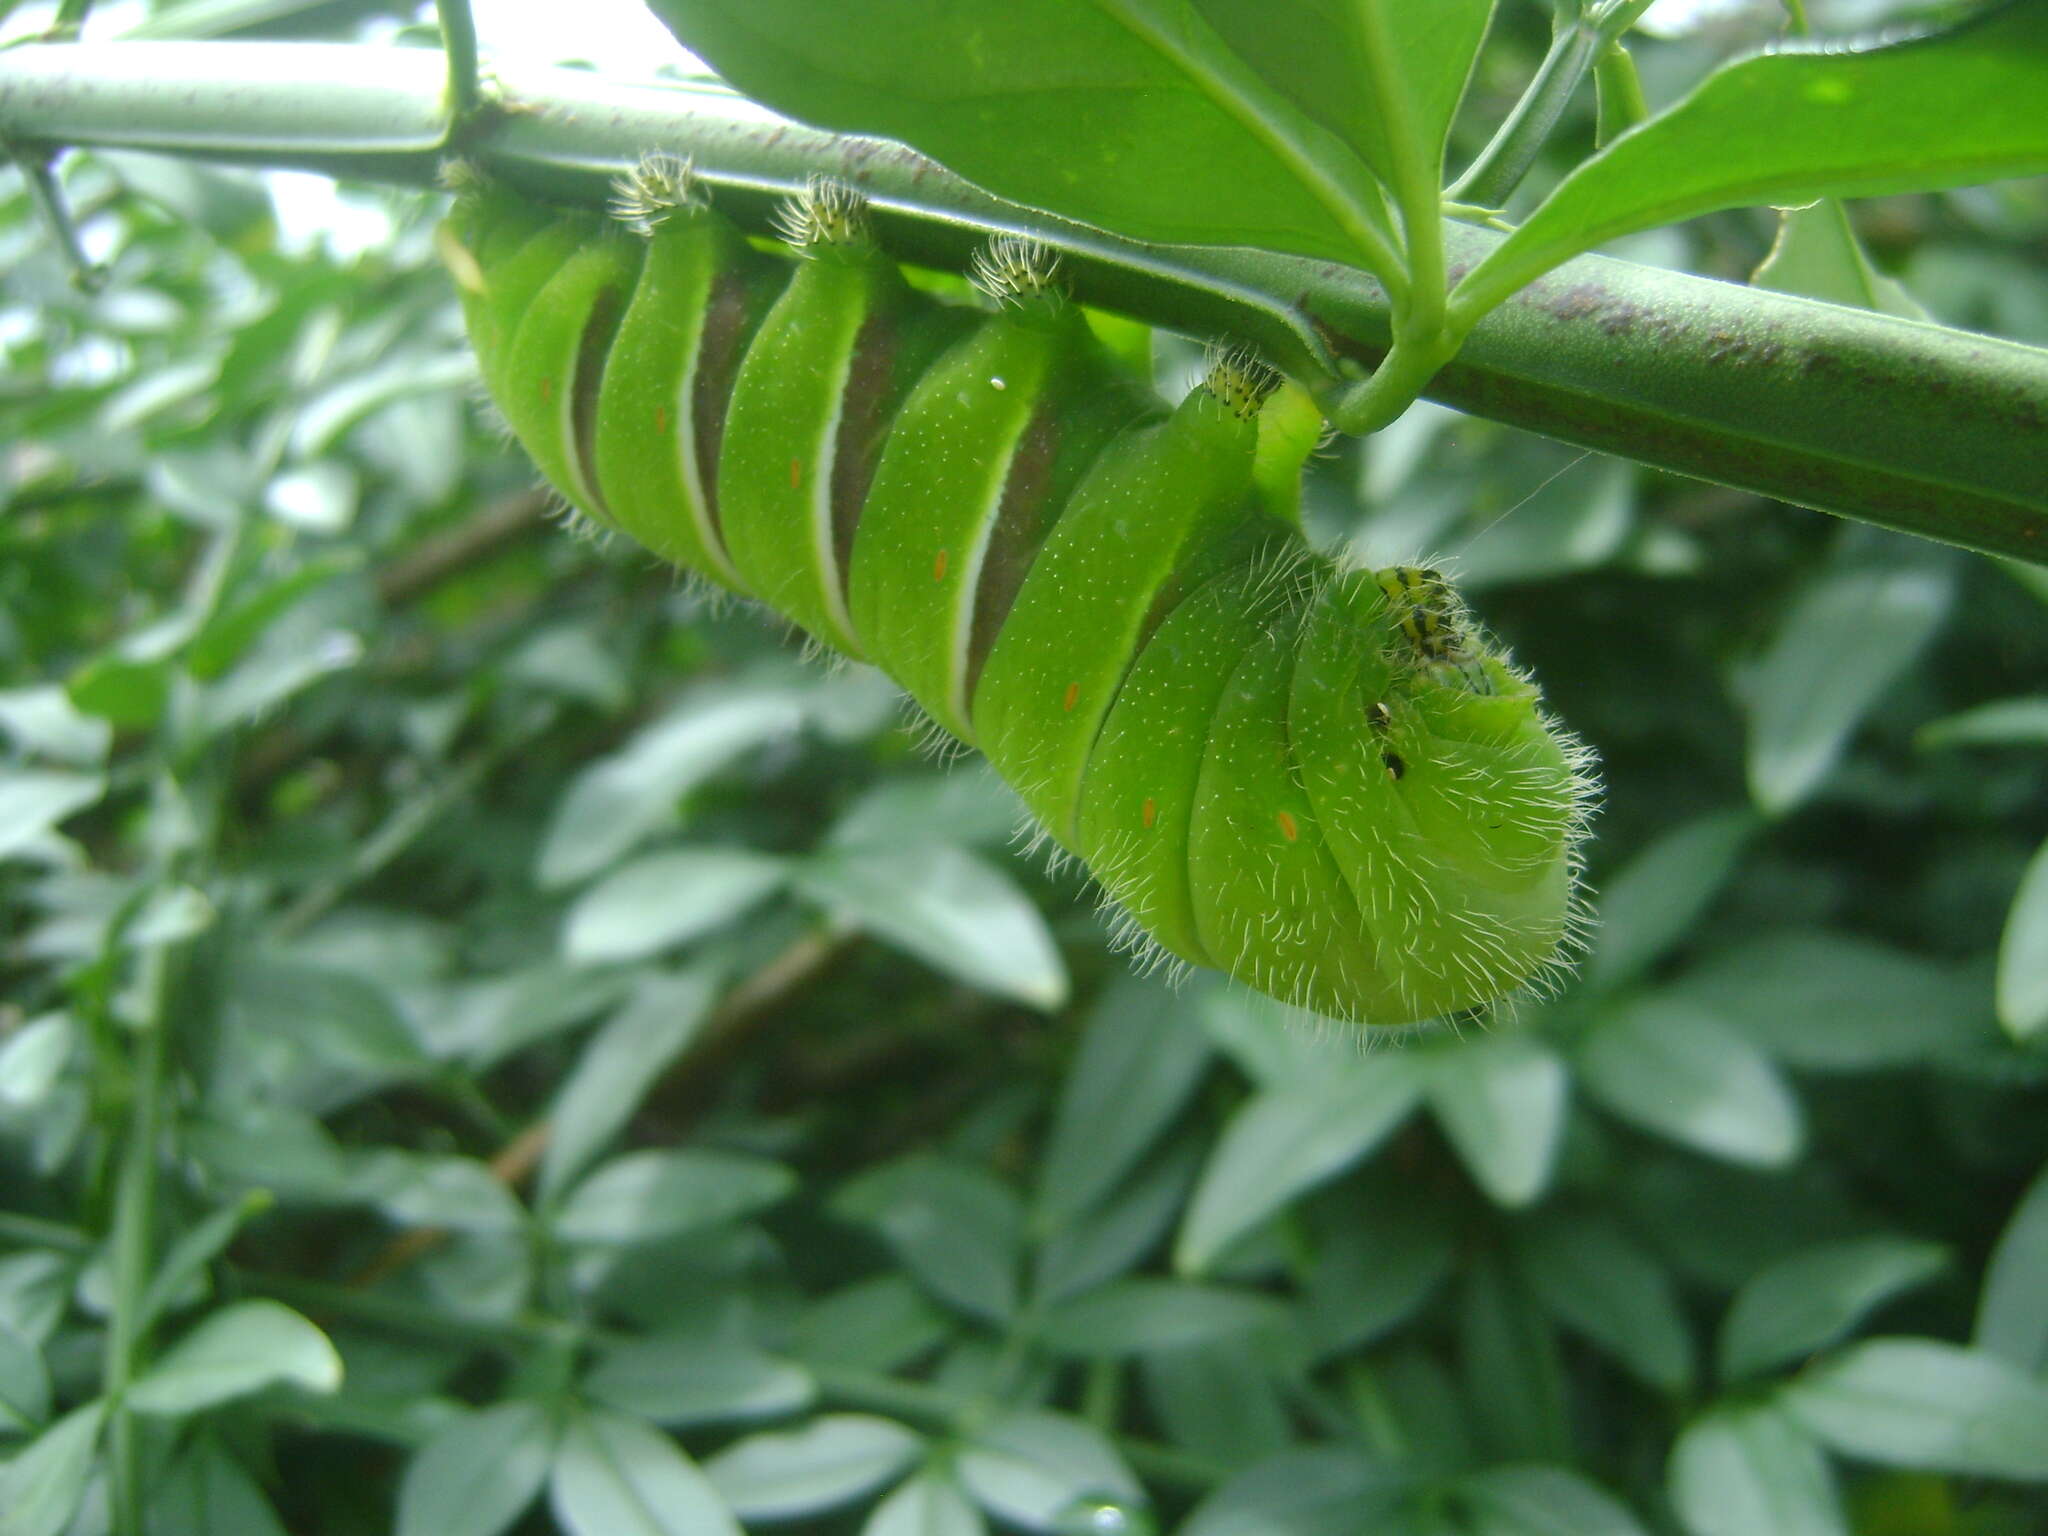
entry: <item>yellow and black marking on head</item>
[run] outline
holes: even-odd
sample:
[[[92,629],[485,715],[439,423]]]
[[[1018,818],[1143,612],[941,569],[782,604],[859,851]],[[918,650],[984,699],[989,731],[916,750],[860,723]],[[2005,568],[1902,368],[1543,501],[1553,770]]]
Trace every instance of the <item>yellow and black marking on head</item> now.
[[[1456,621],[1447,584],[1439,572],[1427,567],[1393,566],[1375,572],[1375,582],[1391,603],[1400,629],[1421,656],[1434,659],[1447,659],[1463,647],[1464,637]]]
[[[691,158],[663,152],[645,154],[632,171],[615,178],[610,206],[614,217],[639,234],[649,235],[674,213],[708,205]]]
[[[787,243],[801,252],[822,248],[860,248],[872,244],[867,199],[850,185],[830,177],[814,175],[808,179],[802,192],[784,201],[777,209],[773,221],[777,234]]]
[[[1257,418],[1264,403],[1280,386],[1283,377],[1276,370],[1261,360],[1252,349],[1242,346],[1211,346],[1201,387],[1211,396],[1240,419],[1248,421]]]
[[[1375,571],[1373,580],[1388,599],[1400,630],[1423,664],[1424,675],[1441,685],[1487,696],[1496,692],[1494,682],[1481,657],[1485,646],[1443,574],[1431,567],[1395,566]]]

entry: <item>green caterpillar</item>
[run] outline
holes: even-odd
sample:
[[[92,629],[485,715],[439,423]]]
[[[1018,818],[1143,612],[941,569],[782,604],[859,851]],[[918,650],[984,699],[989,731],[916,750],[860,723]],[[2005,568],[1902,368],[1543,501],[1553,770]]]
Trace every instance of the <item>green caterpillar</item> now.
[[[1278,377],[1242,355],[1216,358],[1203,384],[1171,411],[1095,338],[1035,244],[998,240],[976,264],[991,311],[919,294],[867,236],[861,200],[832,183],[816,184],[783,212],[793,259],[760,251],[702,200],[684,164],[654,157],[623,183],[615,219],[554,211],[482,185],[460,194],[442,236],[486,383],[512,429],[554,486],[587,515],[718,584],[761,600],[831,647],[885,669],[952,735],[986,753],[1061,846],[1082,857],[1121,914],[1125,937],[1334,1018],[1387,1026],[1477,1010],[1553,973],[1576,941],[1578,846],[1593,789],[1586,751],[1542,712],[1539,695],[1433,571],[1345,569],[1308,549],[1298,518],[1299,474],[1316,432],[1267,404]]]

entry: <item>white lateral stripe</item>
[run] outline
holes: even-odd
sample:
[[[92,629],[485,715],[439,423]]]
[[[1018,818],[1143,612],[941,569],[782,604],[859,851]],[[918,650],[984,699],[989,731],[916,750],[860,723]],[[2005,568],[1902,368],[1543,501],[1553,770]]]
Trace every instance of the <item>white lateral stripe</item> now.
[[[858,643],[848,605],[843,574],[838,570],[833,527],[832,484],[836,463],[836,449],[859,332],[858,324],[838,359],[831,407],[815,445],[813,477],[810,489],[810,530],[815,566],[821,580],[828,615],[841,633]]]
[[[734,587],[744,589],[714,523],[699,451],[695,405],[696,386],[701,362],[704,331],[703,317],[708,304],[711,281],[704,283],[702,291],[692,295],[692,310],[699,320],[687,342],[686,355],[673,407],[675,414],[674,438],[678,469],[687,504],[685,510],[716,573]]]
[[[1024,413],[994,464],[976,539],[966,555],[960,590],[954,606],[953,633],[947,658],[948,696],[956,718],[973,735],[967,687],[968,668],[981,574],[995,532],[1017,450],[1036,410],[1032,410]]]

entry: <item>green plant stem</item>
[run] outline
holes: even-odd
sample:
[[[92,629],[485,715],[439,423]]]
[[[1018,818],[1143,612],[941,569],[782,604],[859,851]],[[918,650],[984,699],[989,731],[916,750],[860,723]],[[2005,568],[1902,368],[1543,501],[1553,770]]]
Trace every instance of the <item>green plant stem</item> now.
[[[481,101],[477,33],[469,0],[435,0],[447,63],[447,104],[449,116],[448,139],[456,139],[478,110]]]
[[[78,38],[96,0],[62,0],[48,35],[53,40],[69,40]]]
[[[1590,6],[1581,0],[1560,6],[1550,46],[1529,86],[1492,139],[1461,178],[1445,193],[1448,200],[1491,208],[1502,208],[1527,174],[1584,78],[1646,11],[1651,0],[1614,0]]]
[[[542,731],[550,717],[548,711],[538,711],[512,726],[499,739],[475,751],[426,793],[403,802],[359,845],[343,869],[322,883],[310,887],[278,919],[273,930],[278,937],[295,936],[326,914],[350,892],[385,869],[449,810],[465,801],[492,770]]]
[[[168,1021],[162,1003],[166,989],[167,949],[159,947],[146,951],[141,962],[146,969],[144,985],[157,1006],[137,1035],[129,1117],[116,1189],[110,1248],[111,1307],[103,1361],[103,1391],[109,1402],[109,1471],[113,1527],[118,1536],[143,1536],[138,1444],[133,1417],[124,1399],[146,1341],[142,1311],[152,1271],[159,1135],[166,1073]]]
[[[105,273],[91,262],[84,249],[68,201],[47,157],[23,155],[18,160],[32,203],[64,256],[75,286],[86,292],[96,292],[104,284]]]
[[[60,1223],[16,1212],[0,1211],[0,1241],[28,1248],[46,1249],[78,1256],[89,1254],[96,1245],[92,1237],[82,1230]]]
[[[1453,295],[1451,322],[1471,329],[1461,353],[1432,377],[1425,394],[1447,405],[1645,464],[1995,554],[2039,562],[2048,551],[2048,478],[2039,473],[2048,421],[2048,350],[1592,256],[1573,259],[1517,292]],[[1306,382],[1335,385],[1332,355],[1371,368],[1393,344],[1389,296],[1372,280],[1338,265],[1241,250],[1147,247],[1000,203],[903,149],[799,128],[719,90],[619,85],[582,71],[498,69],[497,79],[518,110],[491,115],[468,149],[481,164],[532,194],[601,206],[609,178],[654,146],[691,153],[724,212],[763,232],[776,199],[818,171],[850,178],[874,199],[881,238],[899,258],[958,270],[990,229],[1033,233],[1057,248],[1080,300],[1191,334],[1239,336]],[[432,186],[442,122],[443,61],[427,50],[237,43],[113,43],[22,47],[0,54],[0,136],[31,146],[96,144]],[[1499,245],[1498,234],[1455,222],[1445,229],[1447,270],[1468,273]]]
[[[1440,146],[1424,146],[1409,110],[1409,97],[1398,77],[1400,62],[1378,6],[1361,6],[1358,19],[1369,35],[1370,89],[1380,103],[1394,185],[1391,189],[1401,220],[1407,275],[1405,291],[1390,294],[1393,346],[1369,378],[1325,400],[1325,411],[1340,429],[1357,435],[1377,431],[1406,410],[1457,347],[1446,327],[1446,269],[1442,211]]]
[[[1453,200],[1495,208],[1503,207],[1529,171],[1560,117],[1606,43],[1597,30],[1582,19],[1560,20],[1550,46],[1528,88],[1478,157],[1445,194]]]
[[[968,1431],[990,1411],[986,1400],[927,1383],[836,1368],[813,1368],[821,1390],[827,1397],[852,1406],[876,1409],[950,1432]],[[1226,1480],[1230,1470],[1196,1454],[1119,1434],[1112,1437],[1134,1471],[1149,1480],[1203,1492]]]

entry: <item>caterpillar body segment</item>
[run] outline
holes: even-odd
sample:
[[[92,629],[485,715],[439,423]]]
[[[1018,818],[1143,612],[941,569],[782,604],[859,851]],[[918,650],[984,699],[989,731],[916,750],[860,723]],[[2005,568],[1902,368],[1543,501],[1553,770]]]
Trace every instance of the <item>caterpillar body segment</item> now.
[[[1099,731],[1133,658],[1173,601],[1197,584],[1226,541],[1264,516],[1252,495],[1251,469],[1257,426],[1197,388],[1167,420],[1125,433],[1106,446],[1041,546],[982,670],[974,706],[975,742],[1005,774],[1056,840],[1075,851],[1075,821],[1083,779]]]
[[[739,367],[784,277],[780,263],[752,249],[729,222],[704,207],[683,205],[652,224],[636,284],[604,371],[598,401],[595,475],[618,527],[659,555],[733,590],[746,590],[724,543],[716,477]]]
[[[1066,506],[1077,479],[1117,431],[1156,410],[1130,384],[1107,373],[1078,313],[1042,310],[998,313],[932,365],[896,414],[859,521],[850,572],[850,615],[863,643],[941,726],[964,742],[974,739],[968,704],[991,644],[1058,509]]]
[[[1545,976],[1573,942],[1577,849],[1592,789],[1583,751],[1542,712],[1536,689],[1478,629],[1441,575],[1418,568],[1346,572],[1307,549],[1298,520],[1299,469],[1318,439],[1293,392],[1253,361],[1225,354],[1181,405],[1166,411],[1062,299],[1042,249],[998,244],[977,267],[994,313],[919,295],[867,239],[859,201],[830,186],[814,189],[785,216],[796,260],[756,250],[667,165],[630,183],[620,201],[637,237],[592,216],[543,214],[489,187],[464,193],[443,232],[485,378],[519,440],[570,501],[668,558],[774,607],[819,640],[889,671],[948,734],[983,750],[1061,845],[1086,861],[1123,917],[1161,951],[1340,1019],[1394,1026],[1483,1007]]]
[[[1246,655],[1264,640],[1270,627],[1282,623],[1299,596],[1271,559],[1241,563],[1196,588],[1161,620],[1132,666],[1102,727],[1084,784],[1076,843],[1095,852],[1097,866],[1129,917],[1168,952],[1195,965],[1228,968],[1212,956],[1199,931],[1189,838],[1207,746],[1234,669],[1218,659]]]

